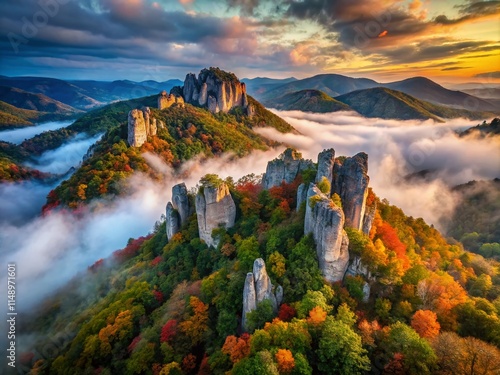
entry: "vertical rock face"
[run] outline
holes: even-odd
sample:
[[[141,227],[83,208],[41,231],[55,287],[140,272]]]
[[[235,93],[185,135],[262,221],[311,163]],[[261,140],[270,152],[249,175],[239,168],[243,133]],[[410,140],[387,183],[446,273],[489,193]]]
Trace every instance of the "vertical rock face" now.
[[[305,234],[312,233],[315,241],[320,269],[326,279],[330,282],[334,282],[342,280],[348,264],[349,258],[347,233],[343,230],[344,224],[344,215],[341,209],[333,204],[329,198],[320,192],[316,185],[311,183],[308,190],[306,212],[304,227]]]
[[[324,176],[330,183],[333,179],[333,169],[335,161],[335,152],[333,148],[331,149],[323,150],[318,156],[318,167],[315,182],[319,183]],[[330,193],[328,191],[328,196]]]
[[[247,328],[247,314],[256,309],[258,304],[265,300],[269,300],[271,303],[275,312],[276,312],[283,299],[283,288],[279,284],[276,290],[276,295],[273,286],[267,273],[265,263],[262,258],[259,258],[254,261],[253,272],[247,274],[244,287],[243,296],[243,311],[242,326],[245,331]]]
[[[174,93],[167,94],[166,91],[163,91],[159,94],[158,99],[158,109],[162,110],[163,109],[168,108],[175,104],[181,105],[182,106],[184,105],[184,101],[182,97],[178,95],[172,94]]]
[[[208,185],[203,187],[202,192],[198,193],[195,202],[200,238],[205,241],[208,246],[217,246],[218,242],[212,238],[212,231],[221,226],[228,228],[232,227],[235,223],[236,211],[236,206],[230,194],[228,186],[224,183],[221,183],[217,186]]]
[[[296,211],[298,212],[303,202],[305,202],[307,198],[308,186],[305,184],[303,183],[299,185],[297,192],[297,204]]]
[[[346,225],[355,229],[362,230],[363,223],[365,212],[365,206],[368,193],[368,188],[369,178],[367,174],[368,166],[368,157],[366,153],[359,153],[353,157],[346,158],[342,165],[336,160],[333,170],[332,192],[337,194],[341,197],[343,209],[345,216]]]
[[[284,181],[287,183],[292,183],[300,172],[306,169],[313,167],[313,162],[310,160],[306,160],[302,159],[302,155],[296,151],[290,148],[289,148],[277,158],[269,162],[266,169],[266,172],[263,177],[263,185],[264,189],[268,189],[274,186],[279,186]]]
[[[185,183],[181,183],[176,185],[172,187],[172,203],[173,207],[178,211],[180,218],[181,225],[185,224],[190,214],[190,210],[188,192]]]
[[[234,74],[224,72],[217,68],[212,68],[208,69],[204,69],[199,73],[198,78],[190,72],[186,77],[182,91],[185,102],[196,105],[205,106],[213,113],[220,111],[227,112],[235,107],[242,107],[246,109],[248,106],[248,101],[245,84],[240,82]]]
[[[134,109],[129,112],[128,117],[128,142],[130,146],[135,147],[139,147],[146,141],[148,136],[154,136],[157,132],[156,119],[150,118],[151,112],[148,107],[144,107],[141,109]]]
[[[362,232],[367,235],[370,233],[374,218],[377,206],[375,201],[372,205],[366,207],[363,221]]]
[[[166,207],[166,230],[168,241],[170,241],[173,236],[174,235],[180,231],[181,223],[180,217],[178,212],[176,211],[171,202],[169,202]]]

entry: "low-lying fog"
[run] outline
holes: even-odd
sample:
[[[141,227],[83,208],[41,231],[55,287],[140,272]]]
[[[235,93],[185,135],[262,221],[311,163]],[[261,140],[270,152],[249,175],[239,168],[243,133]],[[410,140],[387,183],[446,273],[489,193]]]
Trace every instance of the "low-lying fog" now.
[[[369,154],[369,166],[370,184],[378,195],[403,208],[407,214],[421,217],[436,225],[440,216],[449,213],[455,203],[447,187],[474,179],[490,179],[498,176],[500,168],[500,147],[492,141],[457,137],[453,131],[475,125],[475,121],[455,120],[442,125],[429,121],[392,121],[362,118],[351,113],[321,114],[308,114],[300,112],[276,112],[300,131],[301,135],[284,135],[269,129],[260,129],[261,134],[289,143],[303,152],[304,156],[316,161],[317,153],[325,148],[334,147],[338,155],[352,155],[363,150]],[[182,180],[191,188],[207,173],[217,173],[222,177],[233,176],[236,180],[243,175],[264,172],[267,162],[281,153],[282,149],[255,153],[232,162],[228,156],[208,161],[202,165],[196,160],[187,162],[180,173],[188,178],[179,178],[155,156],[147,155],[148,163],[165,174],[163,182],[156,182],[138,174],[131,178],[132,193],[78,219],[67,213],[60,212],[26,221],[20,224],[4,223],[0,228],[0,263],[17,262],[19,289],[19,308],[26,309],[40,301],[49,293],[66,282],[78,272],[83,271],[98,259],[107,257],[115,250],[125,246],[129,238],[147,234],[163,212],[171,194],[171,187]],[[436,179],[405,184],[401,177],[423,169],[439,169]],[[9,207],[12,212],[27,209],[28,204],[20,204]],[[19,203],[27,197],[12,193],[9,198]],[[32,186],[23,195],[37,194],[40,187]],[[5,283],[3,271],[0,285]]]
[[[34,126],[31,126],[9,130],[0,131],[0,140],[16,144],[21,144],[24,140],[29,139],[45,131],[54,130],[66,127],[74,122],[72,121],[57,121],[53,122],[40,123]]]

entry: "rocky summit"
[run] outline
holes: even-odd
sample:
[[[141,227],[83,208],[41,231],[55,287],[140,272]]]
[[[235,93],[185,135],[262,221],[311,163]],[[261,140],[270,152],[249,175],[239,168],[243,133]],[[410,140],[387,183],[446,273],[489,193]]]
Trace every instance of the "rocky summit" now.
[[[193,73],[187,73],[182,90],[182,95],[185,102],[195,105],[208,108],[211,113],[227,112],[236,107],[241,107],[247,111],[247,115],[253,113],[253,108],[249,105],[245,83],[240,82],[234,74],[225,72],[217,68],[202,69],[197,78]],[[180,88],[172,88],[171,94],[178,92]]]

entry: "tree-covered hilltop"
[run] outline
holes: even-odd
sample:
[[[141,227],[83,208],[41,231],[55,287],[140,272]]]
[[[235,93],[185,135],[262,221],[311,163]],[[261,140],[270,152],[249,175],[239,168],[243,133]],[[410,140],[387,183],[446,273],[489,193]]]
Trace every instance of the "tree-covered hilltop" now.
[[[260,180],[250,174],[236,182],[229,178],[225,182],[212,175],[206,176],[195,198],[182,188],[173,194],[174,209],[165,222],[158,222],[152,234],[128,242],[125,248],[115,252],[110,259],[100,260],[34,312],[21,329],[40,338],[30,353],[25,353],[23,366],[38,374],[226,374],[357,374],[366,373],[403,374],[497,374],[500,364],[500,276],[497,262],[486,260],[446,241],[439,232],[419,218],[408,217],[402,210],[379,198],[363,184],[362,203],[356,202],[354,213],[343,188],[349,172],[355,171],[360,183],[368,179],[357,167],[366,161],[362,154],[349,158],[321,158],[318,168],[289,152],[267,165],[266,182],[273,185],[265,190]],[[362,231],[345,225],[347,240],[348,265],[346,274],[337,282],[327,282],[322,250],[324,242],[337,243],[329,226],[319,225],[308,234],[308,220],[325,211],[330,218],[356,216],[358,207],[365,207]],[[217,228],[217,220],[227,212],[216,207],[227,199],[233,201],[236,208],[236,219]],[[209,222],[214,227],[211,236],[217,239],[215,247],[209,247],[200,238],[199,228]],[[174,233],[168,230],[173,216],[182,214],[186,218]],[[261,302],[244,311],[251,297]],[[249,280],[255,284],[256,295],[248,292]],[[279,173],[284,173],[281,184],[272,179]],[[213,213],[202,203],[210,200]],[[304,186],[309,186],[307,198],[303,199]],[[285,171],[279,168],[287,157]],[[195,200],[196,212],[191,209]]]
[[[443,218],[443,224],[446,230],[446,234],[463,243],[467,250],[480,254],[485,257],[500,259],[500,178],[489,181],[471,181],[465,184],[459,185],[452,189],[457,203],[451,215],[447,218]]]
[[[238,156],[244,156],[254,150],[265,150],[278,143],[267,139],[252,130],[257,127],[270,126],[281,132],[295,131],[288,123],[270,112],[253,99],[248,99],[255,109],[253,116],[248,116],[239,108],[234,108],[228,113],[212,114],[206,109],[187,104],[180,106],[176,105],[160,110],[151,107],[151,116],[165,126],[159,128],[156,135],[148,137],[147,141],[138,148],[127,145],[128,126],[126,113],[131,101],[109,106],[108,110],[96,110],[92,115],[84,116],[67,129],[71,131],[90,129],[95,133],[108,129],[103,138],[93,147],[92,154],[72,176],[49,194],[46,209],[50,209],[60,204],[75,207],[97,197],[120,194],[123,180],[135,171],[154,174],[142,155],[145,152],[154,152],[167,164],[177,167],[183,162],[197,155],[208,157],[219,155],[225,152],[231,152]],[[140,103],[149,104],[150,98]],[[96,121],[95,114],[100,114]]]

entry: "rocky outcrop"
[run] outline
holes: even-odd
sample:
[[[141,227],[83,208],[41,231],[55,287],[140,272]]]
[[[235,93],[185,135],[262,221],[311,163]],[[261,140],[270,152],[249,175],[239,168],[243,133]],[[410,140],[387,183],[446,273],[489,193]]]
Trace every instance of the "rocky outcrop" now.
[[[190,211],[189,197],[185,183],[179,183],[181,184],[174,185],[172,189],[172,202],[169,202],[166,207],[166,229],[167,237],[169,241],[175,234],[179,232],[182,226],[186,223],[189,216],[191,212]]]
[[[169,94],[168,95],[166,91],[163,91],[159,94],[158,99],[158,109],[162,110],[163,109],[168,108],[175,104],[176,104],[180,106],[184,106],[184,99],[180,96],[176,95],[172,93]]]
[[[185,102],[198,106],[207,107],[212,113],[216,113],[220,111],[227,112],[236,107],[243,107],[245,110],[248,106],[248,99],[245,84],[239,81],[234,74],[225,72],[217,68],[212,68],[208,69],[203,69],[199,74],[197,78],[192,72],[186,75],[182,92]]]
[[[224,182],[220,182],[217,186],[206,184],[202,187],[196,197],[195,204],[200,238],[205,241],[207,245],[217,247],[218,241],[212,237],[212,231],[217,228],[222,227],[229,228],[233,226],[235,222],[236,212],[236,207],[229,191],[228,187]]]
[[[166,207],[166,232],[168,240],[169,242],[173,236],[180,231],[181,226],[181,222],[180,217],[178,212],[173,206],[171,202],[168,202],[167,206]]]
[[[242,326],[244,330],[248,330],[247,323],[247,314],[256,309],[259,303],[263,302],[265,300],[269,300],[271,303],[275,312],[278,312],[278,307],[281,303],[283,299],[283,288],[279,284],[275,291],[275,289],[267,273],[265,263],[262,258],[259,258],[254,261],[253,268],[253,272],[249,272],[246,276],[243,293],[243,307]]]
[[[140,109],[134,109],[129,112],[128,117],[128,142],[130,146],[135,147],[139,147],[146,141],[148,136],[153,136],[157,134],[157,128],[156,119],[151,117],[151,111],[148,107],[144,107]]]
[[[300,153],[290,148],[288,148],[277,158],[268,163],[265,174],[263,176],[263,185],[264,189],[268,189],[274,186],[279,186],[283,181],[287,183],[292,183],[301,171],[314,167],[314,163],[310,160],[303,159]]]
[[[358,256],[354,256],[350,262],[346,272],[346,275],[355,276],[364,276],[364,278],[370,280],[372,276],[367,266],[363,264],[360,257]]]
[[[333,179],[333,169],[335,161],[335,152],[333,148],[327,149],[319,153],[318,158],[318,165],[316,177],[315,182],[319,183],[324,176],[330,183]],[[330,196],[330,191],[326,193]]]
[[[187,188],[184,182],[179,184],[174,185],[172,189],[172,204],[174,208],[178,211],[180,218],[181,225],[184,225],[187,221],[188,218],[191,213],[190,210],[191,210],[189,202],[189,198]]]
[[[348,157],[342,164],[337,158],[333,170],[332,193],[336,193],[341,197],[343,210],[345,216],[346,226],[362,230],[365,211],[366,200],[368,193],[368,188],[369,178],[367,174],[368,166],[368,155],[362,152],[352,157]]]
[[[341,208],[335,206],[333,202],[317,188],[317,186],[311,183],[308,190],[307,197],[306,212],[304,226],[304,234],[312,233],[316,244],[319,267],[326,280],[333,282],[339,281],[343,279],[349,261],[348,242],[347,234],[344,229],[344,214]]]
[[[373,204],[369,206],[367,206],[365,210],[365,214],[363,220],[362,232],[366,235],[369,235],[370,232],[372,227],[373,221],[375,216],[376,208],[377,207],[376,202],[373,202]]]
[[[297,204],[296,209],[297,213],[299,211],[302,204],[303,203],[306,201],[307,197],[308,187],[306,184],[303,183],[299,185],[297,192]]]

